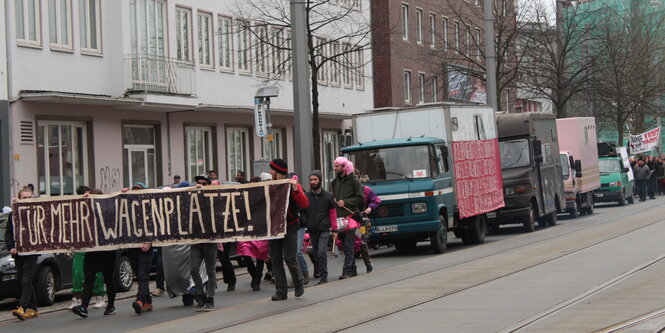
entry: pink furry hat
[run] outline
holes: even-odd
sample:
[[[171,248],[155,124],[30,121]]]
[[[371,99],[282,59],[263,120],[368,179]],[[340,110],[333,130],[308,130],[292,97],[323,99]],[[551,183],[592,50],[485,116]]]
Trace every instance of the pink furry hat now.
[[[354,167],[353,163],[346,158],[340,156],[335,159],[334,164],[338,164],[344,167],[344,174],[345,176],[353,173]]]

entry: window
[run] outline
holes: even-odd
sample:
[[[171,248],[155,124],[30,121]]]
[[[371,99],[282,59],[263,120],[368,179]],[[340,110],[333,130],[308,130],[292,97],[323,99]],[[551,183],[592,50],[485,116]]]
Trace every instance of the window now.
[[[435,47],[436,33],[436,28],[435,24],[436,18],[435,14],[431,14],[429,15],[430,21],[430,47],[434,48]]]
[[[476,56],[479,60],[480,59],[481,53],[481,48],[480,50],[481,44],[481,33],[479,28],[476,28]]]
[[[270,129],[270,134],[265,137],[264,140],[261,140],[262,146],[263,157],[269,160],[277,158],[286,159],[285,149],[285,138],[284,129],[276,129],[272,128],[274,129]]]
[[[432,102],[438,102],[438,77],[436,76],[432,76]]]
[[[330,183],[335,177],[334,169],[333,168],[334,160],[340,155],[340,151],[339,132],[331,130],[322,130],[322,139],[323,143],[322,148],[323,169],[324,183],[329,190],[330,188]]]
[[[442,36],[444,51],[448,51],[449,44],[448,35],[448,20],[447,18],[443,18],[442,23]]]
[[[460,52],[460,47],[459,43],[460,37],[460,26],[459,22],[455,22],[454,24],[455,42],[455,52],[459,54]]]
[[[364,50],[362,49],[358,49],[355,53],[356,65],[355,63],[356,71],[356,76],[355,83],[356,89],[360,90],[364,89],[364,69],[365,65],[364,58]]]
[[[348,88],[352,87],[353,80],[352,75],[352,62],[353,52],[351,52],[351,46],[348,44],[343,44],[343,51],[342,49],[343,55],[342,57],[343,61],[343,77],[344,87]]]
[[[134,55],[143,55],[166,56],[167,52],[167,48],[165,35],[166,31],[166,2],[163,0],[130,0],[130,20],[131,42],[131,50]]]
[[[331,85],[336,86],[340,86],[340,69],[339,67],[340,57],[337,57],[341,51],[341,47],[340,43],[335,42],[331,44],[331,52],[330,56],[336,58],[332,62],[330,72],[330,81]]]
[[[101,54],[101,30],[100,26],[101,18],[100,0],[79,0],[79,19],[80,33],[81,53],[88,53]]]
[[[423,13],[422,9],[416,9],[416,31],[417,35],[416,36],[416,40],[418,44],[422,44],[423,42],[423,34],[422,19]]]
[[[82,122],[44,121],[38,121],[37,130],[37,156],[39,180],[38,189],[39,193],[44,196],[74,195],[77,186],[89,184],[88,177],[88,158],[87,154],[88,148],[86,124]]]
[[[425,101],[425,74],[419,72],[418,77],[418,104],[423,104]]]
[[[219,63],[220,69],[232,71],[233,69],[233,62],[232,39],[232,19],[227,17],[219,16],[218,19],[218,34],[219,56]]]
[[[404,93],[404,97],[405,103],[411,103],[411,88],[410,84],[411,78],[411,72],[407,70],[404,71],[403,79]]]
[[[149,187],[157,187],[157,160],[156,156],[157,148],[156,144],[155,125],[123,125],[124,183],[125,187],[130,187],[138,182],[142,182]]]
[[[61,50],[72,50],[72,40],[71,36],[72,32],[71,4],[71,0],[49,0],[49,42],[52,49]]]
[[[403,40],[408,41],[409,39],[409,5],[407,4],[402,4],[402,12],[401,10],[402,18],[402,36]]]
[[[269,40],[267,27],[266,25],[262,25],[257,27],[255,33],[257,39],[255,45],[255,51],[256,71],[258,74],[265,75],[268,73],[268,65],[269,60],[268,47],[269,46],[268,42]]]
[[[284,59],[284,53],[283,48],[285,47],[285,43],[282,29],[272,29],[271,38],[272,36],[272,44],[273,46],[271,50],[272,74],[278,76],[283,76],[285,68]]]
[[[246,23],[242,22],[236,27],[238,28],[237,37],[237,62],[238,68],[240,72],[248,73],[251,71],[250,64],[250,32],[246,29],[249,29]]]
[[[316,58],[316,62],[317,66],[320,66],[317,77],[318,83],[321,85],[327,85],[328,81],[327,74],[327,66],[321,66],[324,60],[327,55],[326,49],[327,47],[327,42],[325,39],[316,37],[315,40],[315,46],[317,54]]]
[[[208,170],[214,170],[213,157],[213,149],[214,141],[212,137],[212,127],[195,127],[186,127],[186,132],[187,154],[186,158],[187,164],[187,180],[193,180],[196,175],[207,174]]]
[[[466,55],[469,56],[471,55],[471,30],[470,26],[466,25],[465,28],[465,35],[466,43],[465,41],[466,51]]]
[[[41,15],[40,10],[41,4],[41,0],[15,0],[16,33],[17,43],[23,46],[41,46]]]
[[[213,40],[212,33],[213,29],[212,24],[212,14],[203,12],[197,12],[198,36],[198,61],[201,68],[214,68],[213,58]]]
[[[227,157],[227,173],[228,179],[234,179],[237,172],[250,170],[250,144],[251,136],[248,128],[236,128],[230,127],[226,129],[227,135],[227,149],[226,153]]]
[[[192,46],[191,23],[191,10],[184,8],[176,7],[176,18],[175,22],[176,26],[176,56],[178,60],[188,61],[192,61]]]

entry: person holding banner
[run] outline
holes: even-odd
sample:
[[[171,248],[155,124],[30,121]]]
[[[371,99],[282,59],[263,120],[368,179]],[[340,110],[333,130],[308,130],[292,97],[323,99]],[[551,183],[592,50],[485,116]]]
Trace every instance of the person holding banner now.
[[[353,173],[354,169],[353,163],[344,157],[337,157],[334,162],[334,171],[336,175],[331,184],[332,192],[337,203],[337,217],[345,217],[349,218],[351,222],[355,221],[356,226],[339,233],[339,237],[344,247],[344,252],[345,258],[344,260],[343,273],[338,279],[346,279],[357,275],[357,271],[355,263],[355,236],[357,228],[357,222],[362,220],[360,213],[360,209],[363,205],[364,201],[363,190],[362,186],[357,178]]]
[[[14,236],[13,219],[12,213],[8,219],[5,235],[5,243],[15,261],[15,265],[17,272],[17,277],[21,284],[21,295],[18,308],[12,311],[12,315],[22,321],[26,319],[35,318],[39,315],[37,307],[37,303],[33,285],[34,278],[37,261],[39,255],[27,255],[23,256],[18,253]],[[17,198],[21,200],[33,198],[33,193],[29,188],[25,187],[18,192]]]
[[[295,286],[295,296],[300,298],[304,293],[304,289],[303,276],[299,265],[296,258],[299,223],[298,210],[308,208],[309,202],[301,187],[295,179],[289,179],[291,186],[289,205],[287,209],[287,224],[285,237],[280,239],[271,239],[268,244],[270,258],[275,279],[275,283],[276,293],[270,298],[274,301],[287,300],[287,281],[284,266],[285,263],[289,270]],[[270,173],[273,180],[287,179],[288,171],[287,163],[281,159],[275,159],[270,162]]]

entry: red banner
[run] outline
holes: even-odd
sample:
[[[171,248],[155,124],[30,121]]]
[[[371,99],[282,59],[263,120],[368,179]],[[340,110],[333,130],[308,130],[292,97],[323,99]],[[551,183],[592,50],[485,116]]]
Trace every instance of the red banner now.
[[[452,148],[456,183],[456,194],[460,218],[466,218],[493,211],[504,206],[501,166],[498,139],[470,141],[461,141],[453,142]]]

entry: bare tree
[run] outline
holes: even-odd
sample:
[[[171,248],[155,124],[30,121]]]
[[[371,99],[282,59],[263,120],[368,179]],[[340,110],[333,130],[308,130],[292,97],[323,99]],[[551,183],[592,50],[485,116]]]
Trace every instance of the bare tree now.
[[[595,10],[586,6],[573,6],[563,9],[561,0],[553,0],[557,3],[533,2],[529,4],[529,24],[524,26],[518,48],[523,57],[519,67],[520,87],[532,96],[551,100],[556,115],[560,118],[568,117],[567,105],[570,100],[585,89],[593,76],[594,66],[599,54],[587,51],[589,46],[593,44],[593,39]],[[553,12],[558,13],[556,19],[551,18]]]
[[[361,7],[361,0],[348,0],[340,2],[328,0],[304,0],[306,4],[308,57],[313,117],[312,132],[314,147],[315,169],[321,169],[321,158],[319,114],[320,107],[319,98],[319,84],[329,82],[333,86],[347,86],[363,82],[366,74],[364,68],[370,59],[364,54],[371,42],[370,36],[371,26],[366,13],[370,9]],[[232,11],[236,17],[237,34],[249,33],[252,37],[251,42],[246,45],[249,50],[255,50],[251,54],[252,63],[257,64],[257,76],[262,77],[266,84],[277,82],[291,76],[291,22],[289,1],[281,0],[237,0]]]
[[[663,114],[662,105],[665,92],[665,23],[661,14],[654,9],[632,1],[626,8],[621,2],[612,6],[601,4],[596,17],[594,43],[588,46],[591,51],[598,54],[598,61],[594,62],[595,68],[593,77],[590,83],[590,100],[599,107],[594,107],[595,115],[614,125],[618,133],[619,145],[623,142],[625,124],[629,123],[635,132],[640,133],[653,126],[655,117]]]
[[[485,30],[483,19],[484,15],[482,1],[460,1],[448,0],[441,4],[440,11],[447,14],[447,26],[435,32],[437,42],[435,48],[426,48],[424,52],[426,57],[436,65],[438,73],[449,77],[451,66],[467,75],[485,80],[486,65],[484,36]],[[516,2],[512,0],[495,0],[494,16],[496,41],[496,75],[497,89],[496,93],[499,109],[503,104],[502,99],[507,89],[515,88],[518,75],[518,69],[522,56],[514,51],[522,22],[522,12],[515,7]]]

